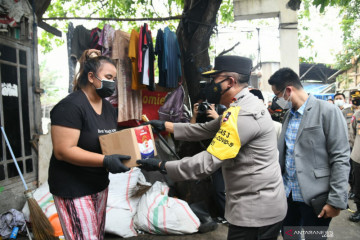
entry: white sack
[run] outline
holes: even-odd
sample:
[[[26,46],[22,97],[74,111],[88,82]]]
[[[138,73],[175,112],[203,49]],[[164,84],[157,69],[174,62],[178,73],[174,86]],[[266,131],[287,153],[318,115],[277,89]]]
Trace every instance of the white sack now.
[[[135,198],[131,197],[136,188],[138,182],[144,185],[150,185],[150,183],[147,183],[144,176],[139,168],[132,168],[131,170],[125,173],[113,174],[109,174],[110,183],[109,186],[109,193],[108,197],[106,218],[105,231],[125,238],[128,237],[137,236],[137,233],[134,227],[132,220],[133,217],[136,213],[138,205],[140,198]]]
[[[33,192],[33,196],[34,198],[38,203],[40,207],[43,211],[48,219],[49,218],[53,215],[57,213],[56,206],[55,208],[54,200],[52,195],[49,191],[49,186],[47,181],[43,184]],[[23,213],[27,222],[30,222],[30,213],[27,201],[22,210]]]
[[[168,197],[169,188],[165,183],[155,182],[149,191],[141,197],[138,207],[137,213],[134,217],[134,223],[136,228],[153,234],[188,234],[197,232],[200,222],[196,216],[185,201],[176,198]]]

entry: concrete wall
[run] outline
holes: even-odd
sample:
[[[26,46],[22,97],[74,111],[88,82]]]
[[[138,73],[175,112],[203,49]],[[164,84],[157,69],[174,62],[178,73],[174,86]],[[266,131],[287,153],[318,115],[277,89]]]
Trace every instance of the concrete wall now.
[[[286,7],[288,0],[234,0],[234,14],[235,20],[249,20],[253,19],[275,17],[279,17],[280,54],[280,67],[288,67],[299,73],[298,44],[297,15],[296,11],[291,10]]]
[[[46,182],[48,179],[48,172],[49,164],[53,149],[51,137],[51,131],[48,131],[48,134],[42,135],[40,136],[39,141],[39,153],[38,174],[38,182],[39,186]],[[50,129],[50,122],[48,125],[48,129]]]
[[[273,93],[271,87],[268,83],[268,81],[271,75],[280,68],[280,63],[278,62],[263,62],[262,64],[261,73],[261,77],[259,80],[260,84],[259,88],[262,92],[265,100],[265,102],[273,100],[272,99],[274,94]]]
[[[288,67],[294,70],[299,75],[299,68],[298,45],[298,36],[297,23],[298,21],[297,12],[286,8],[286,4],[289,0],[279,0],[280,4],[280,11],[279,20],[280,24],[279,28],[280,34],[280,68]]]
[[[279,5],[279,1],[282,1],[280,0],[233,0],[234,4],[235,21],[236,20],[245,20],[254,19],[265,18],[278,17],[280,10]]]
[[[280,63],[278,62],[263,62],[262,65],[261,71],[260,86],[260,90],[263,91],[272,92],[271,86],[268,83],[268,81],[271,75],[280,68]]]

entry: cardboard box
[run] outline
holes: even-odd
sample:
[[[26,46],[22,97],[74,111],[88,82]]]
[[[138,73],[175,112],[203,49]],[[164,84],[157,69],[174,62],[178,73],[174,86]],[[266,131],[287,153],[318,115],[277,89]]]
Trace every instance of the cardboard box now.
[[[148,158],[153,157],[157,155],[153,134],[150,125],[141,126],[127,129],[112,133],[100,136],[99,138],[102,151],[104,155],[118,154],[127,155],[131,156],[131,159],[123,162],[127,167],[133,167],[138,166],[136,160]]]

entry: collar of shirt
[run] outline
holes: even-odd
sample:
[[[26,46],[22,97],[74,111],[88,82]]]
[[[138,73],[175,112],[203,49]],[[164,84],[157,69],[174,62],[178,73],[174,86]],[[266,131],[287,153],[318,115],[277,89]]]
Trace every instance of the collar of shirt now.
[[[249,93],[249,91],[248,87],[243,88],[239,93],[237,93],[233,99],[233,102],[229,105],[231,106],[236,103],[243,97],[247,94]]]
[[[292,107],[290,111],[290,112],[292,115],[296,115],[296,113],[300,114],[301,115],[305,114],[304,113],[305,108],[307,103],[309,99],[308,97],[307,99],[299,109],[295,111]]]

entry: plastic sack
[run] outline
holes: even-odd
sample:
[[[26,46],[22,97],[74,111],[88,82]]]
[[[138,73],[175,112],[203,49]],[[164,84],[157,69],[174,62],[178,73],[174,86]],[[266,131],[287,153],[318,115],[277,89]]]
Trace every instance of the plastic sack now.
[[[114,174],[109,174],[110,183],[109,186],[106,214],[105,232],[111,233],[123,237],[128,237],[137,236],[137,233],[133,225],[132,219],[136,212],[138,203],[141,198],[132,198],[131,196],[136,189],[138,182],[143,185],[151,185],[147,183],[144,176],[139,168],[133,168],[129,171],[124,173]],[[34,199],[36,200],[43,211],[48,218],[51,219],[53,215],[57,213],[52,194],[49,191],[48,183],[46,182],[33,192]],[[26,220],[29,221],[30,213],[27,202],[22,210]]]
[[[45,214],[47,218],[49,218],[53,215],[58,213],[57,212],[52,194],[49,191],[49,186],[47,181],[43,184],[33,192],[33,196],[36,201]],[[30,222],[30,213],[27,201],[22,210],[23,213],[27,222]]]
[[[188,204],[184,201],[176,198],[168,197],[169,187],[164,183],[156,182],[146,194],[141,197],[138,207],[137,213],[134,217],[134,223],[136,228],[152,234],[159,234],[163,235],[170,234],[188,234],[197,232],[200,224],[199,220],[190,208]]]
[[[1,214],[0,215],[0,240],[3,236],[5,240],[6,239],[10,236],[14,227],[19,227],[19,232],[20,232],[24,231],[26,224],[23,213],[20,212],[15,209],[11,209]]]
[[[133,222],[133,217],[136,213],[140,197],[136,198],[132,197],[132,195],[137,188],[137,183],[140,183],[142,185],[152,185],[149,183],[147,183],[144,176],[139,168],[132,168],[128,172],[116,174],[109,174],[109,178],[110,180],[108,198],[106,211],[106,215],[105,232],[111,233],[125,238],[130,237],[137,236],[137,233],[134,227]]]

